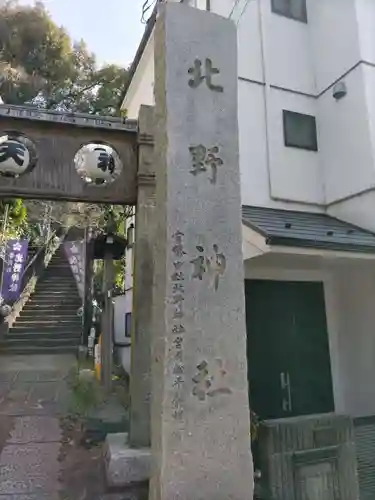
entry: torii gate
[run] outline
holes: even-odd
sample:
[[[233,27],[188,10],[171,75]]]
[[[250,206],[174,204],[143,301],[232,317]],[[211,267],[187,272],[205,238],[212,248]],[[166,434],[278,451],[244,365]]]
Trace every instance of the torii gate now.
[[[151,311],[152,295],[152,217],[155,205],[154,200],[155,173],[152,160],[153,144],[152,130],[153,114],[153,107],[142,107],[138,121],[111,117],[99,117],[87,114],[50,111],[36,109],[25,106],[0,105],[0,136],[25,136],[34,144],[37,157],[36,165],[31,171],[16,178],[0,176],[0,197],[19,197],[26,198],[129,205],[136,205],[136,237],[134,247],[135,257],[134,274],[138,285],[134,293],[133,318],[133,356],[132,391],[134,395],[132,409],[134,424],[132,428],[130,441],[136,446],[145,446],[150,444],[149,415],[149,377],[145,376],[150,371],[150,341],[151,315],[146,312]],[[108,186],[92,186],[81,179],[76,170],[74,162],[75,155],[82,146],[93,143],[110,145],[120,157],[123,169],[118,179]]]
[[[36,165],[30,173],[26,173],[15,179],[1,177],[0,196],[16,196],[29,198],[119,204],[133,205],[136,201],[136,190],[137,160],[136,156],[137,136],[137,122],[120,118],[98,117],[92,115],[40,110],[24,106],[0,105],[0,135],[15,134],[25,135],[34,144],[37,155]],[[89,143],[98,143],[111,145],[118,154],[124,167],[118,180],[105,188],[87,184],[77,174],[74,163],[74,156],[81,147]]]

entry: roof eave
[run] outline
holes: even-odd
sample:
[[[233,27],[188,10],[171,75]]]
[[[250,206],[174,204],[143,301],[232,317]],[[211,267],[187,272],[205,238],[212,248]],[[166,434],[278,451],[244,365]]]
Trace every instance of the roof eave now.
[[[277,236],[268,235],[266,238],[266,244],[270,246],[276,246],[293,247],[306,248],[320,250],[324,250],[348,252],[362,253],[371,254],[375,254],[375,248],[371,246],[350,244],[340,244],[332,242],[333,243],[322,241],[313,241],[296,238],[292,238]]]

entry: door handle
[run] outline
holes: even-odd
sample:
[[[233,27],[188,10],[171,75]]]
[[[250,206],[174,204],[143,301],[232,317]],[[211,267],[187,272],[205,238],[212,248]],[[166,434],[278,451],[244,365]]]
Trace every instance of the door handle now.
[[[290,376],[288,372],[281,372],[280,375],[281,388],[283,392],[282,407],[284,412],[292,412],[292,404],[291,391]]]

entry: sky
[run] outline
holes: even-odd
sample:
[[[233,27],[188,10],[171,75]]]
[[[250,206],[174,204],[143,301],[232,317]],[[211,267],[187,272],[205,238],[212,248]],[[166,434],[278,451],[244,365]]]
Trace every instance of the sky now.
[[[99,64],[112,63],[127,67],[132,61],[142,36],[145,26],[140,22],[143,2],[146,0],[42,0],[55,22],[60,26],[64,26],[73,40],[83,39],[87,44],[89,50],[95,53]],[[34,0],[20,0],[21,4],[34,4]]]

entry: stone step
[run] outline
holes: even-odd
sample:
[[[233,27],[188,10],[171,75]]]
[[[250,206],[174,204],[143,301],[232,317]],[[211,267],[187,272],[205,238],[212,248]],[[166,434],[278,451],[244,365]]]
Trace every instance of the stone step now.
[[[50,283],[46,282],[42,283],[39,283],[35,289],[35,291],[46,290],[77,290],[77,286],[75,282],[74,281],[70,281],[66,283],[62,283],[58,281],[55,283]]]
[[[68,281],[64,282],[59,281],[61,280],[57,280],[54,282],[48,282],[38,283],[37,288],[36,286],[35,290],[56,289],[77,288],[76,283],[73,279]]]
[[[74,290],[69,291],[63,291],[59,292],[55,291],[49,291],[33,293],[30,300],[43,302],[47,299],[54,300],[63,300],[64,302],[68,299],[74,301],[79,301],[79,294]]]
[[[36,332],[50,332],[54,334],[58,334],[60,333],[65,334],[65,332],[78,332],[80,333],[82,329],[82,325],[79,323],[41,323],[37,321],[33,321],[35,322],[15,323],[9,331],[13,333]]]
[[[64,334],[67,332],[80,334],[82,330],[82,325],[71,325],[66,327],[61,325],[62,326],[51,326],[47,325],[43,326],[39,324],[40,325],[34,326],[35,325],[27,326],[26,325],[18,326],[16,322],[15,325],[10,329],[10,333],[25,333],[40,332],[49,333],[53,335],[58,334]]]
[[[18,337],[6,337],[0,341],[0,346],[1,344],[14,345],[31,345],[35,346],[40,345],[50,346],[67,345],[75,345],[79,344],[81,338],[79,335],[75,336],[63,337],[43,336],[45,337],[31,336],[26,335],[22,338]]]
[[[70,309],[64,308],[60,309],[56,308],[40,309],[24,309],[21,314],[24,315],[23,317],[27,319],[31,316],[35,319],[41,318],[41,319],[50,317],[53,318],[57,317],[62,318],[62,317],[67,318],[73,316],[77,319],[77,312],[78,308]]]
[[[78,316],[68,316],[70,317],[60,316],[56,315],[54,318],[48,317],[44,317],[38,318],[34,315],[31,317],[22,317],[17,318],[17,326],[26,326],[35,324],[45,326],[43,325],[58,326],[58,325],[65,326],[69,325],[76,326],[80,326],[82,322]]]
[[[35,288],[35,293],[42,292],[50,292],[48,291],[56,292],[60,292],[77,290],[77,287],[75,283],[71,282],[71,283],[64,284],[56,283],[56,285],[48,284],[42,284],[39,286]]]
[[[64,296],[64,298],[49,296],[37,297],[36,299],[33,294],[29,299],[30,304],[35,304],[36,302],[42,304],[44,304],[50,302],[54,302],[54,303],[58,302],[66,304],[75,304],[79,302],[80,302],[77,298],[77,297]]]
[[[71,283],[75,282],[75,278],[74,278],[73,274],[69,273],[71,274],[66,273],[63,275],[56,273],[45,273],[38,283]]]
[[[72,303],[68,304],[61,302],[55,301],[50,303],[39,303],[30,304],[24,308],[24,311],[31,312],[36,313],[34,314],[39,314],[42,319],[46,316],[48,316],[49,312],[56,314],[58,313],[70,315],[76,315],[78,310],[81,306],[81,303],[75,303],[77,304]]]
[[[40,321],[48,320],[52,321],[56,321],[60,319],[64,321],[74,321],[79,319],[76,313],[72,314],[64,312],[62,314],[54,312],[49,311],[45,316],[43,315],[37,314],[33,311],[27,311],[23,310],[17,318],[17,322],[22,321],[36,321],[38,316],[40,319]]]
[[[8,355],[22,354],[26,355],[37,354],[78,354],[78,349],[79,345],[68,346],[67,345],[59,346],[38,346],[22,345],[10,346],[4,345],[0,347],[0,351]]]
[[[54,272],[53,273],[47,270],[43,273],[43,274],[41,278],[43,281],[47,279],[51,280],[55,279],[54,280],[58,279],[65,280],[71,279],[72,281],[74,278],[73,274],[69,271],[71,270],[64,270],[65,275],[63,276],[58,275],[57,277],[55,273],[59,273],[62,271],[60,270],[54,270]]]
[[[38,331],[34,331],[26,333],[17,333],[12,331],[6,335],[3,340],[6,342],[14,340],[27,341],[34,344],[34,341],[55,340],[60,341],[60,340],[65,342],[69,341],[73,343],[78,342],[81,337],[81,332],[67,332],[63,334],[65,335],[57,334],[45,333]]]
[[[51,290],[58,289],[66,289],[77,288],[76,286],[76,282],[72,280],[67,281],[69,282],[63,282],[59,281],[53,282],[48,282],[38,283],[37,287],[34,289],[36,290],[53,289]]]
[[[73,303],[66,303],[62,301],[52,301],[48,303],[47,302],[30,304],[23,310],[30,312],[31,311],[40,314],[46,315],[50,312],[56,313],[61,312],[67,314],[66,310],[72,314],[77,314],[77,310],[81,307],[81,302]]]
[[[55,283],[46,283],[48,282],[38,284],[36,288],[35,287],[35,291],[40,291],[53,290],[57,291],[61,290],[62,291],[68,289],[77,289],[75,281],[71,280],[71,281],[64,283],[62,283],[58,281]]]
[[[78,301],[79,300],[79,296],[78,295],[75,291],[71,290],[72,291],[61,291],[63,292],[50,291],[34,293],[31,297],[31,300],[39,300],[43,301],[48,298],[48,299],[55,300],[63,300],[67,298]]]

